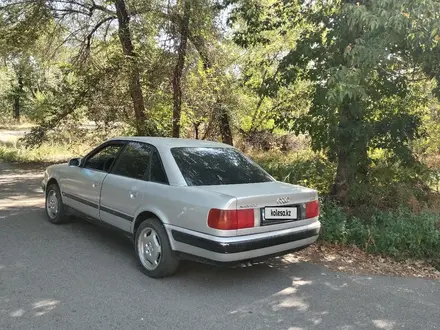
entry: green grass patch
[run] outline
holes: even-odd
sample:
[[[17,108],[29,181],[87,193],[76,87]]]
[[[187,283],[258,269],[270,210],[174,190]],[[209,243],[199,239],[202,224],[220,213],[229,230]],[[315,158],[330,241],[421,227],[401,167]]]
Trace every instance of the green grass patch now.
[[[351,215],[342,208],[329,202],[322,205],[321,213],[322,231],[319,239],[327,242],[348,245],[355,245],[369,253],[391,256],[399,260],[410,258],[425,259],[431,261],[436,267],[440,267],[440,218],[438,213],[426,209],[416,214],[409,209],[402,207],[394,210],[373,212],[372,216],[367,220]]]

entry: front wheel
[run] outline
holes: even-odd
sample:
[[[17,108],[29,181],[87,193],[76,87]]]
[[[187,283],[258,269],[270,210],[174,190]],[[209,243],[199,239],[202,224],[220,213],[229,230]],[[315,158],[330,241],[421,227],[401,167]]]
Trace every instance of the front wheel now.
[[[177,270],[179,265],[179,261],[175,256],[171,248],[167,233],[161,222],[158,219],[150,218],[141,223],[136,232],[135,243],[136,252],[142,271],[147,275],[154,278],[166,277],[174,274]]]
[[[47,187],[45,206],[46,204],[46,212],[49,222],[54,224],[58,224],[63,223],[66,219],[65,208],[62,202],[60,190],[57,184],[52,184]]]

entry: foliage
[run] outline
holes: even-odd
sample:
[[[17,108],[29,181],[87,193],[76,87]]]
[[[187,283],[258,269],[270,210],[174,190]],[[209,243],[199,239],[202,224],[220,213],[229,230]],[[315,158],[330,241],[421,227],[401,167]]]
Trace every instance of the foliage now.
[[[292,153],[285,155],[279,152],[266,153],[262,154],[251,154],[251,157],[257,162],[275,178],[280,181],[307,186],[318,190],[322,194],[328,193],[329,183],[333,180],[335,168],[334,164],[330,163],[323,155],[315,154],[310,150],[304,150],[297,153]]]
[[[276,69],[276,74],[264,79],[262,94],[268,97],[276,97],[281,89],[306,81],[311,84],[311,106],[307,113],[298,113],[289,105],[275,116],[276,124],[283,128],[310,135],[313,150],[326,152],[330,160],[339,162],[333,189],[336,198],[345,203],[350,185],[364,182],[369,175],[368,170],[371,160],[368,156],[368,150],[379,148],[390,150],[392,157],[405,166],[414,161],[410,143],[421,135],[421,109],[427,100],[413,85],[414,80],[425,79],[426,66],[430,67],[430,77],[436,77],[432,56],[439,52],[438,41],[434,38],[436,30],[420,31],[420,23],[433,29],[438,20],[436,14],[422,16],[428,6],[439,9],[440,3],[436,1],[415,2],[411,1],[373,0],[369,1],[314,1],[310,2],[296,1],[235,1],[235,19],[240,27],[235,35],[236,42],[246,48],[269,44],[274,38],[270,36],[275,30],[280,36],[291,35],[297,36],[290,43],[290,49],[282,54]],[[409,13],[417,13],[414,19]]]
[[[355,245],[363,249],[368,252],[373,253],[392,256],[399,259],[408,258],[422,258],[431,260],[438,264],[440,260],[438,253],[440,250],[440,230],[438,214],[425,210],[416,214],[409,210],[404,208],[400,208],[390,211],[376,211],[372,217],[367,221],[354,216],[349,215],[340,207],[330,202],[322,204],[321,213],[321,221],[323,225],[323,229],[321,233],[320,239],[328,242],[349,245]]]

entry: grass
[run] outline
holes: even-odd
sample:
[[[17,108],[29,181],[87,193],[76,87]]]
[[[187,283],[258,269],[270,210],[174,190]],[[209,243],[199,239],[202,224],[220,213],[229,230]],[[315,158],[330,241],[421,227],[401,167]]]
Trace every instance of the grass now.
[[[2,118],[2,122],[0,125],[0,130],[17,131],[28,130],[36,126],[35,123],[30,122],[27,118],[22,118],[20,122],[18,124],[15,120],[4,118]]]
[[[86,146],[78,145],[68,146],[63,144],[47,143],[42,144],[40,147],[32,149],[26,148],[20,141],[18,136],[3,136],[0,140],[0,160],[12,163],[28,164],[35,163],[55,163],[64,162],[71,158],[82,154],[87,147]]]

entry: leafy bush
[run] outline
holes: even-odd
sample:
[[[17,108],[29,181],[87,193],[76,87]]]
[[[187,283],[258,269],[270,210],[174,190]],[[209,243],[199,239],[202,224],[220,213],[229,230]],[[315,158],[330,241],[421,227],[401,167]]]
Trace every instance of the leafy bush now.
[[[399,208],[395,210],[387,211],[375,211],[369,220],[361,219],[355,216],[349,214],[342,208],[330,202],[327,202],[322,205],[321,220],[323,227],[320,239],[332,243],[337,243],[347,245],[355,245],[368,252],[392,256],[398,259],[409,258],[425,258],[440,263],[440,218],[438,214],[428,210],[424,210],[417,214],[406,208]]]
[[[308,149],[300,152],[287,154],[279,153],[270,153],[251,155],[259,164],[275,178],[280,181],[307,186],[318,190],[322,194],[326,194],[333,181],[335,170],[335,165],[327,160],[323,155],[311,153]]]

